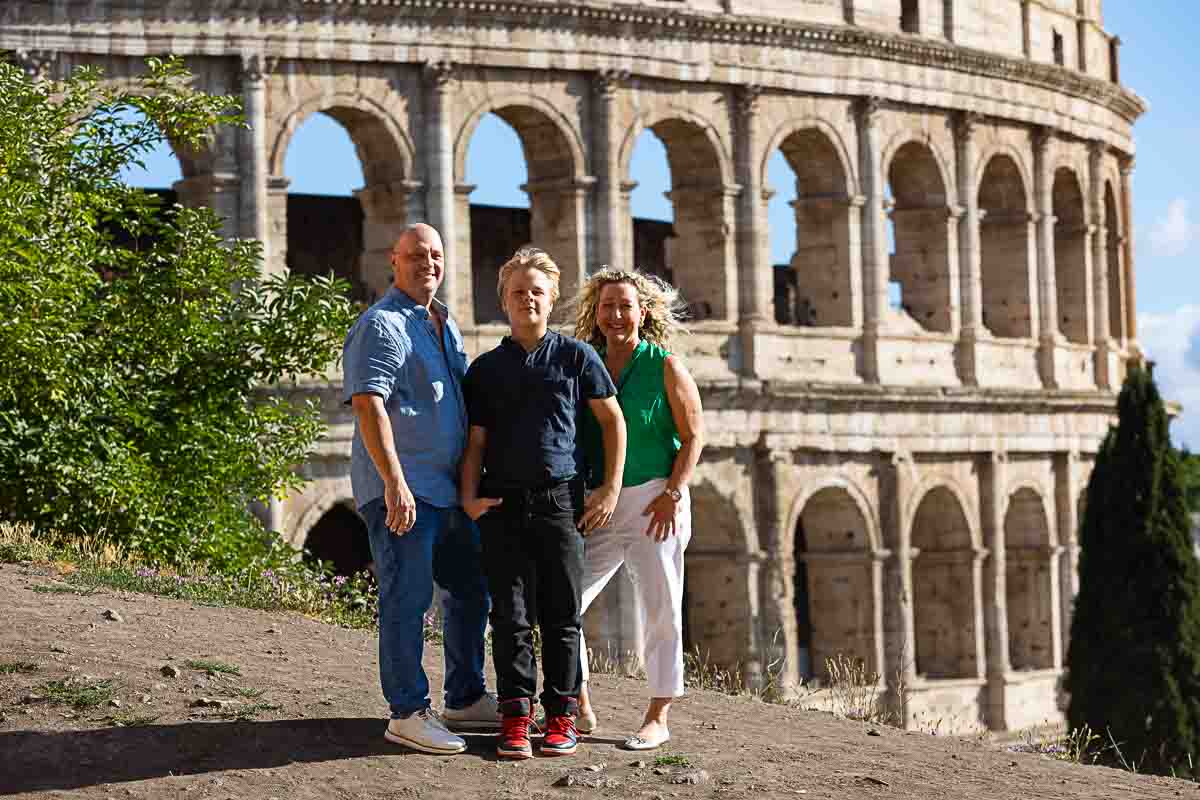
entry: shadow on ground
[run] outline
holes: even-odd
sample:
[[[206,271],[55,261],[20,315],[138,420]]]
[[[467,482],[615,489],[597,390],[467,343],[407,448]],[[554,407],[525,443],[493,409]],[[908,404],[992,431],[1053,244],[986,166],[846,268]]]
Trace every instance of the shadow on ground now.
[[[0,794],[54,790],[72,790],[96,785],[233,770],[250,770],[381,755],[437,758],[413,753],[382,739],[384,719],[325,718],[252,722],[190,722],[173,725],[155,725],[58,732],[0,731]],[[493,736],[469,736],[469,754],[489,760],[495,757]]]

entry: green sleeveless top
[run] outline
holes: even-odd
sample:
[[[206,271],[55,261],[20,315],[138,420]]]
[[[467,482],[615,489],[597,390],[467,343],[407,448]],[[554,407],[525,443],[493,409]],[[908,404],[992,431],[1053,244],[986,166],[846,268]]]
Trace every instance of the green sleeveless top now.
[[[655,479],[666,478],[670,475],[681,444],[665,391],[665,360],[671,353],[642,339],[635,349],[631,358],[615,381],[618,389],[617,398],[627,426],[627,449],[622,486],[635,486]],[[590,409],[585,407],[582,433],[587,465],[589,487],[599,486],[603,480],[605,457],[600,427]]]

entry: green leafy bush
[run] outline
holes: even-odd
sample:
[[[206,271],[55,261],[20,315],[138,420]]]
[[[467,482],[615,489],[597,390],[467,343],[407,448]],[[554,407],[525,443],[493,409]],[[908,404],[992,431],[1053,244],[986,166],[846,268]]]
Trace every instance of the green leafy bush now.
[[[13,66],[0,64],[0,401],[0,517],[70,534],[101,535],[160,561],[205,560],[219,568],[288,557],[248,510],[248,504],[298,487],[294,466],[304,461],[324,430],[317,407],[284,401],[266,389],[280,382],[325,371],[332,363],[355,312],[337,280],[260,275],[260,246],[254,241],[223,241],[219,221],[209,209],[168,208],[152,195],[124,185],[117,175],[164,141],[195,150],[203,149],[217,125],[239,123],[235,99],[194,93],[180,62],[149,60],[146,76],[124,89],[107,87],[97,71],[82,68],[64,83],[34,82]]]

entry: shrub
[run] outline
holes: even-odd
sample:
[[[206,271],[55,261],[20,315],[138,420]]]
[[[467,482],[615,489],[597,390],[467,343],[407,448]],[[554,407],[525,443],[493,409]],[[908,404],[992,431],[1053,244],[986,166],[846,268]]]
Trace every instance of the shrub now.
[[[1168,419],[1149,367],[1131,366],[1118,400],[1118,425],[1105,437],[1089,482],[1080,540],[1079,589],[1073,617],[1066,686],[1070,694],[1069,721],[1071,729],[1104,732],[1119,752],[1141,770],[1163,773],[1191,774],[1193,759],[1200,754],[1200,567],[1193,552],[1181,478],[1181,461],[1169,442]]]
[[[332,363],[355,312],[334,278],[261,277],[260,246],[252,241],[223,241],[218,218],[208,209],[166,208],[150,194],[124,185],[117,175],[164,141],[201,150],[216,125],[237,123],[236,100],[193,92],[180,62],[151,60],[146,75],[126,89],[106,88],[96,70],[80,69],[64,83],[34,82],[13,66],[0,66],[0,365],[0,517],[74,535],[99,535],[165,562],[201,559],[231,570],[255,561],[288,558],[248,510],[248,503],[288,492],[301,483],[293,468],[304,461],[324,430],[316,406],[283,401],[263,389],[302,375],[321,373]]]

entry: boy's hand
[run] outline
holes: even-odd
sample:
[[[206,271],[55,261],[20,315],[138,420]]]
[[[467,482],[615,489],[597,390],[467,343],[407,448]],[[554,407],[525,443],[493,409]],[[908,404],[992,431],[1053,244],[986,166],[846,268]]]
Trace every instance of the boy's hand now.
[[[602,527],[609,522],[616,507],[619,495],[619,489],[608,484],[604,484],[586,497],[584,507],[584,512],[578,525],[579,530],[586,535],[597,528]]]
[[[478,497],[470,500],[466,500],[462,503],[464,511],[475,522],[492,508],[501,504],[502,498],[494,498]]]

